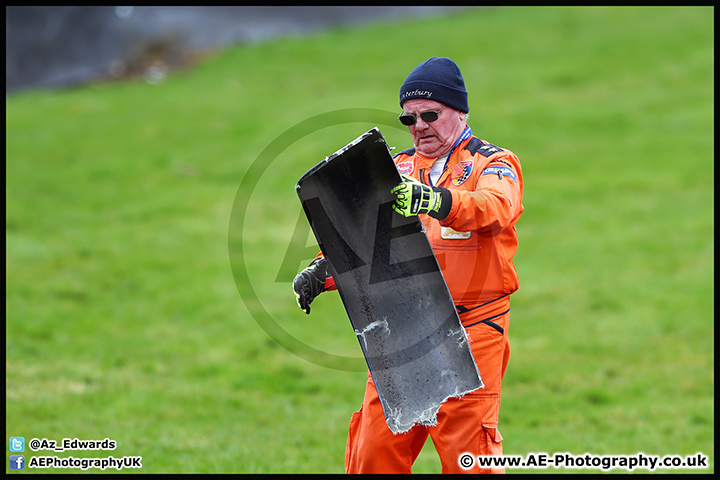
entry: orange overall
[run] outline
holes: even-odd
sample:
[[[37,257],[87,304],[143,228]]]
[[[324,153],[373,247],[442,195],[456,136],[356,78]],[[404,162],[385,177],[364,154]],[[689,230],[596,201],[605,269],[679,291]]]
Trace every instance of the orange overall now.
[[[509,334],[509,295],[518,289],[518,276],[512,260],[518,245],[515,224],[522,213],[523,178],[519,161],[513,153],[472,136],[459,143],[447,160],[446,167],[434,185],[448,188],[452,195],[452,206],[446,218],[440,221],[426,215],[419,215],[470,340],[470,346],[485,386],[460,398],[452,398],[440,406],[436,425],[429,427],[417,425],[405,433],[394,435],[387,426],[375,386],[369,374],[362,408],[351,417],[345,460],[346,473],[411,473],[411,468],[429,434],[440,457],[443,473],[504,473],[504,469],[482,470],[475,465],[467,470],[459,465],[460,456],[467,453],[473,456],[502,454],[502,437],[498,429],[501,385],[510,355]],[[424,157],[411,149],[398,153],[395,159],[398,170],[430,185],[429,170],[436,159]],[[331,279],[325,287],[332,290]]]

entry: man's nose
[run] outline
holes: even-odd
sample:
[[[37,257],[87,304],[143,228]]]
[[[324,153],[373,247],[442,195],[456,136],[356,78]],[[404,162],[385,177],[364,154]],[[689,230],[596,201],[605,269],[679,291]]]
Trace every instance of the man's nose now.
[[[414,126],[416,130],[421,130],[421,131],[425,130],[429,128],[429,124],[423,120],[422,120],[420,116],[416,117],[416,122]]]

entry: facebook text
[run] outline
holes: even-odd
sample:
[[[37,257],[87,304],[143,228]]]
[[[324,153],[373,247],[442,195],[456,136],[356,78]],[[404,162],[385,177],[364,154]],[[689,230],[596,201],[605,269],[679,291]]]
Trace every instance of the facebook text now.
[[[102,470],[109,468],[120,470],[124,468],[142,468],[142,457],[138,456],[125,456],[121,458],[110,457],[102,458],[75,458],[73,457],[61,458],[54,456],[34,456],[29,459],[28,464],[28,468],[67,468],[87,470],[93,468],[98,468]]]

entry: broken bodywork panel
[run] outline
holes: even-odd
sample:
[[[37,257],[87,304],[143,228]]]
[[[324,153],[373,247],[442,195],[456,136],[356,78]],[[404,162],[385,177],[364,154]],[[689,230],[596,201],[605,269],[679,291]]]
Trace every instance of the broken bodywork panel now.
[[[484,386],[471,353],[467,338],[435,257],[417,217],[403,217],[392,210],[393,197],[390,191],[401,179],[385,141],[378,129],[374,128],[318,164],[299,180],[296,189],[317,240],[326,258],[378,391],[388,426],[394,433],[406,432],[415,424],[434,425],[439,407],[449,398],[461,396]]]

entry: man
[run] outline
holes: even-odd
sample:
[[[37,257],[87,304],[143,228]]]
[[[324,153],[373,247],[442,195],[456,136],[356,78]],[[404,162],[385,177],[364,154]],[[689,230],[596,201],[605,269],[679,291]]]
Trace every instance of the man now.
[[[440,407],[436,425],[429,427],[417,425],[406,433],[394,435],[386,425],[382,408],[372,377],[368,375],[363,405],[351,418],[346,453],[346,473],[411,473],[412,465],[430,434],[441,460],[443,473],[505,473],[501,468],[480,468],[475,461],[470,469],[460,463],[461,456],[502,455],[502,437],[498,429],[501,385],[509,358],[509,295],[518,289],[518,276],[512,260],[518,245],[515,225],[522,213],[523,178],[519,161],[512,152],[475,137],[467,122],[468,96],[460,69],[450,58],[432,57],[412,70],[400,89],[401,122],[409,128],[414,147],[397,154],[394,161],[404,180],[391,191],[398,196],[393,209],[404,216],[418,215],[438,261],[470,342],[471,349],[485,386],[460,398],[451,398]],[[327,274],[327,262],[320,254],[293,282],[299,305],[309,314],[310,303],[320,292],[334,289],[334,282]]]

